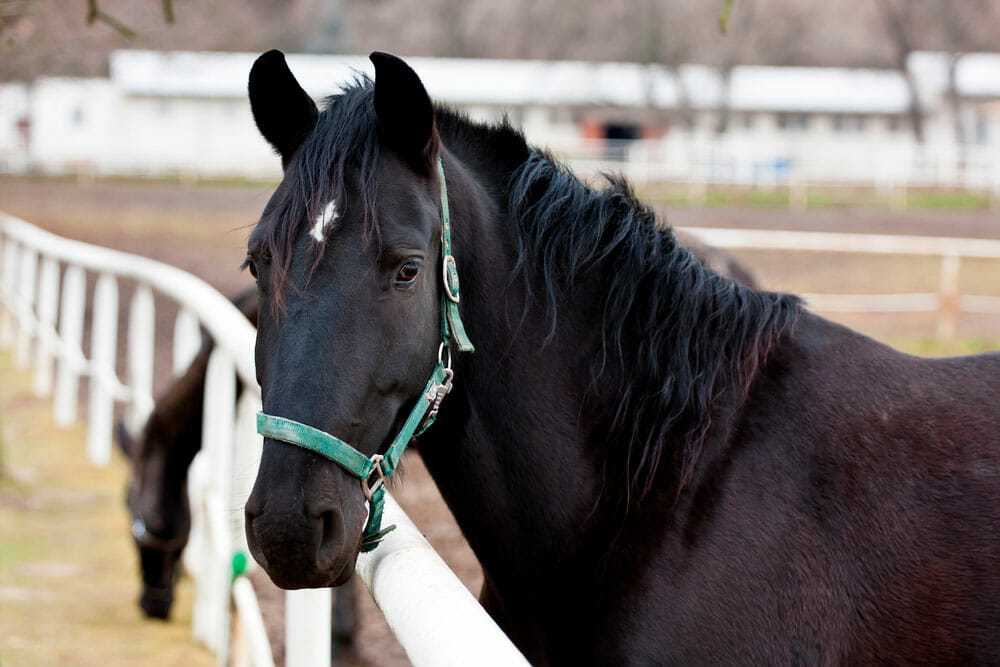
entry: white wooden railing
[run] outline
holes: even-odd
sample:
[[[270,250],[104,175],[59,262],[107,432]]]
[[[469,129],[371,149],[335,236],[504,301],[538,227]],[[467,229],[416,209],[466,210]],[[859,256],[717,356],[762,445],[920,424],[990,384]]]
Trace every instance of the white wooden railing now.
[[[950,340],[955,334],[957,317],[960,312],[1000,315],[1000,296],[959,294],[959,278],[962,258],[1000,260],[1000,239],[984,239],[767,230],[694,227],[681,227],[676,230],[695,237],[709,246],[727,249],[782,250],[800,252],[863,253],[889,255],[935,256],[941,259],[938,291],[933,293],[877,294],[850,294],[810,293],[801,295],[809,308],[821,312],[938,312],[937,337]]]
[[[173,374],[181,373],[197,353],[202,326],[217,342],[207,367],[202,448],[188,471],[193,527],[184,562],[194,580],[196,594],[192,618],[194,636],[217,654],[219,664],[272,665],[273,659],[254,591],[245,576],[233,577],[233,555],[246,553],[242,509],[259,462],[261,441],[255,430],[254,415],[261,408],[253,361],[254,328],[225,297],[199,279],[176,268],[141,257],[61,238],[0,212],[0,345],[13,346],[16,365],[34,367],[33,387],[38,396],[54,395],[54,420],[64,426],[76,422],[81,378],[88,382],[86,448],[91,461],[101,466],[110,460],[115,404],[124,404],[130,428],[141,428],[153,405],[153,353],[156,342],[153,291],[179,304],[173,334]],[[384,521],[398,526],[374,552],[360,556],[358,570],[414,665],[526,665],[526,661],[438,556],[391,497],[387,497]],[[286,601],[286,664],[296,667],[330,664],[331,590],[288,591]],[[120,279],[136,283],[128,313],[125,380],[116,376]],[[96,277],[92,301],[90,357],[84,351],[87,273]],[[234,376],[244,383],[244,391],[237,401]]]

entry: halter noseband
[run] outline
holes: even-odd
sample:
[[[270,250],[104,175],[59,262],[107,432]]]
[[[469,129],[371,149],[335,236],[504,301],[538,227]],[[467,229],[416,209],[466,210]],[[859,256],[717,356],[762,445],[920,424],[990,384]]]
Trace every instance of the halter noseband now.
[[[262,436],[296,445],[314,452],[334,462],[359,479],[365,496],[370,504],[370,512],[363,532],[361,552],[371,551],[395,525],[381,528],[381,523],[385,492],[383,481],[394,472],[405,448],[413,438],[423,433],[435,420],[444,397],[451,391],[454,374],[451,365],[451,351],[453,344],[460,352],[473,352],[474,348],[466,333],[458,311],[459,295],[459,283],[456,263],[451,251],[450,219],[446,184],[442,160],[438,158],[437,165],[441,186],[442,243],[442,277],[443,281],[441,331],[442,342],[439,347],[437,364],[405,423],[384,454],[375,454],[370,459],[346,442],[326,432],[292,420],[263,413],[257,413],[257,430]]]

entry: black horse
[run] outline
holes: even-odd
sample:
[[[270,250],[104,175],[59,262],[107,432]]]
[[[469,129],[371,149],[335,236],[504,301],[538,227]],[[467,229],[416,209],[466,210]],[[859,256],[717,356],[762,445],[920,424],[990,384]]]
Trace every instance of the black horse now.
[[[599,192],[588,188],[506,123],[485,127],[432,103],[415,73],[396,57],[374,53],[375,81],[362,77],[329,100],[322,114],[298,85],[279,51],[261,55],[250,74],[250,98],[258,128],[280,154],[286,173],[250,237],[247,263],[262,296],[255,358],[266,414],[333,433],[367,456],[386,451],[421,392],[441,345],[442,293],[458,291],[453,278],[442,279],[441,158],[448,190],[453,252],[461,279],[460,315],[476,352],[453,355],[454,388],[417,447],[484,569],[483,604],[533,664],[871,664],[1000,663],[1000,353],[933,361],[907,356],[802,309],[798,298],[743,287],[702,267],[618,179]],[[259,473],[246,508],[248,540],[254,556],[277,584],[288,588],[342,584],[353,572],[366,520],[366,500],[357,477],[305,448],[266,438]]]

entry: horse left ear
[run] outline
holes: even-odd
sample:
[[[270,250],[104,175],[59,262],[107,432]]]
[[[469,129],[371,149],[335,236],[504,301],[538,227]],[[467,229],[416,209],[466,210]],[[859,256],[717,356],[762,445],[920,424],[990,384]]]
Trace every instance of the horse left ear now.
[[[404,61],[394,55],[374,51],[369,56],[375,67],[374,107],[376,114],[380,138],[415,170],[428,175],[432,173],[440,150],[440,141],[434,121],[434,109],[430,98],[418,76]]]
[[[272,50],[261,55],[254,63],[249,76],[248,91],[253,116],[260,132],[281,156],[283,169],[287,167],[292,156],[315,126],[319,115],[316,105],[299,84],[288,67],[283,52]]]

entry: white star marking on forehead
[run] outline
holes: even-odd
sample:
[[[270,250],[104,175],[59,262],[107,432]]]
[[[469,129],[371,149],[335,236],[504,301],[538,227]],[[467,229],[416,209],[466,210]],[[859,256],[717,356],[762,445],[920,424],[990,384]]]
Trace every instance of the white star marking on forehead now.
[[[310,229],[310,235],[318,242],[322,243],[325,239],[325,233],[328,226],[340,218],[337,208],[335,200],[331,200],[320,214],[316,218],[314,226]]]

